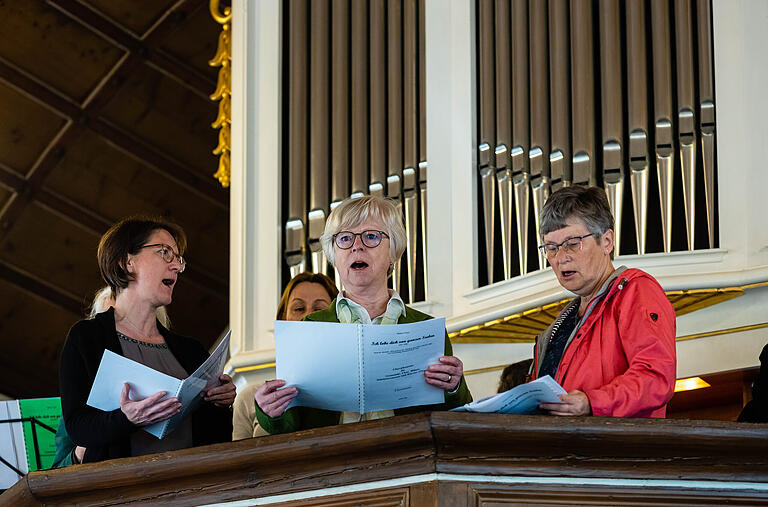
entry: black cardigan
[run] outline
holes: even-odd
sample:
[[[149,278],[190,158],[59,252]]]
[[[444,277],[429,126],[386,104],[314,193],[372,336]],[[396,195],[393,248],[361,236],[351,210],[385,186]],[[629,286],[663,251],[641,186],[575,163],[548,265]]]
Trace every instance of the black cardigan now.
[[[87,447],[83,462],[92,462],[121,457],[131,456],[130,436],[134,431],[144,431],[129,421],[120,409],[107,412],[85,405],[105,348],[122,356],[122,351],[116,334],[114,310],[110,309],[92,319],[79,321],[70,329],[62,354],[59,373],[62,409],[66,429],[75,444]],[[232,440],[232,409],[218,407],[204,401],[192,415],[193,441],[195,446]],[[207,351],[196,341],[170,332],[157,322],[158,328],[173,355],[188,373],[193,372],[208,356]]]

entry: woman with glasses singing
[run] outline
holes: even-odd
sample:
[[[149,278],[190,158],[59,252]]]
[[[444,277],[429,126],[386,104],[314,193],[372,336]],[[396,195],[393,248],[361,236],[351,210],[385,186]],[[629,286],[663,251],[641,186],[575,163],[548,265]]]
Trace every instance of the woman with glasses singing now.
[[[304,319],[314,321],[371,324],[381,325],[411,323],[426,320],[432,317],[406,306],[396,291],[388,288],[388,280],[405,249],[406,236],[399,211],[391,201],[380,197],[367,196],[356,199],[347,199],[332,211],[327,221],[321,241],[325,255],[338,271],[343,289],[328,309],[310,314]],[[283,433],[316,427],[388,417],[397,414],[426,410],[444,410],[463,405],[472,399],[464,379],[462,361],[452,355],[451,345],[446,333],[444,354],[437,364],[430,365],[424,374],[424,381],[445,391],[444,403],[427,407],[414,407],[361,414],[348,412],[342,413],[306,407],[286,408],[299,391],[293,386],[282,388],[286,383],[279,379],[266,382],[256,392],[256,413],[260,426],[270,433]]]
[[[550,374],[569,393],[561,396],[562,403],[541,403],[540,408],[554,415],[582,415],[640,417],[664,417],[667,404],[673,394],[676,376],[675,313],[662,288],[652,276],[638,269],[614,268],[612,263],[614,247],[614,222],[604,190],[596,187],[571,186],[551,194],[542,210],[540,220],[543,243],[540,247],[545,254],[561,286],[578,296],[567,305],[549,328],[538,337],[534,351],[533,379]]]
[[[102,277],[111,289],[115,304],[94,318],[78,322],[71,328],[62,353],[60,368],[60,386],[63,418],[67,432],[75,444],[86,448],[82,461],[91,462],[120,457],[136,456],[230,440],[232,428],[231,405],[235,398],[235,387],[230,377],[222,375],[218,386],[209,389],[199,407],[182,421],[176,429],[160,441],[141,428],[168,419],[180,411],[179,400],[161,391],[141,400],[132,400],[130,384],[124,384],[119,409],[104,411],[90,407],[86,403],[104,351],[109,350],[177,378],[185,378],[204,362],[209,353],[197,342],[169,331],[156,318],[157,309],[171,303],[174,287],[186,265],[182,255],[186,246],[186,236],[180,227],[162,219],[132,216],[112,226],[102,237],[98,247],[97,258]]]

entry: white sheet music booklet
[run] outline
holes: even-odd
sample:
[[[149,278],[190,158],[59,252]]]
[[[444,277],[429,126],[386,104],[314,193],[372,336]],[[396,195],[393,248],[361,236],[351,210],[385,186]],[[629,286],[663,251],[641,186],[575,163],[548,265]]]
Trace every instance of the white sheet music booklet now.
[[[120,399],[124,381],[131,385],[130,398],[135,401],[143,399],[161,391],[168,392],[164,398],[177,397],[182,405],[180,412],[167,420],[142,428],[146,431],[160,439],[174,430],[182,419],[199,405],[204,395],[204,390],[217,385],[226,361],[231,331],[229,331],[206,361],[187,379],[181,380],[105,349],[86,404],[105,411],[110,411],[120,408]]]
[[[430,405],[444,402],[444,391],[425,382],[424,371],[430,364],[438,363],[445,349],[445,320],[440,318],[410,324],[384,325],[347,324],[303,321],[299,322],[275,321],[275,333],[277,377],[298,388],[298,394],[289,406],[306,406],[331,410],[363,413],[419,405]]]

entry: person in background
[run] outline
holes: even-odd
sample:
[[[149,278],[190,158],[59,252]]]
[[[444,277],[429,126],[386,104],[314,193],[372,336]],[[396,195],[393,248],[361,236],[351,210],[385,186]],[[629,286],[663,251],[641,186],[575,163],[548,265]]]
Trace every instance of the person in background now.
[[[207,351],[197,342],[169,331],[156,320],[156,309],[171,303],[175,284],[186,266],[183,256],[186,245],[186,237],[181,227],[159,218],[129,217],[112,226],[100,240],[97,255],[101,276],[110,287],[115,301],[113,307],[91,319],[78,322],[70,330],[62,352],[60,367],[60,382],[62,413],[67,432],[76,444],[86,448],[82,462],[92,462],[121,457],[136,456],[230,440],[232,428],[231,406],[237,390],[228,375],[220,376],[220,384],[207,390],[199,407],[182,420],[174,432],[159,440],[141,428],[167,419],[179,412],[181,405],[176,397],[165,398],[167,393],[159,392],[142,400],[132,400],[130,396],[131,386],[124,383],[119,409],[104,411],[88,406],[86,402],[104,351],[109,350],[178,378],[185,378],[209,357]]]
[[[542,210],[540,220],[543,243],[540,247],[547,258],[561,286],[577,295],[562,311],[549,328],[538,337],[534,350],[533,379],[550,375],[567,391],[559,403],[541,403],[540,408],[554,415],[645,417],[665,417],[666,406],[673,394],[676,376],[675,313],[662,288],[652,276],[638,269],[614,268],[612,263],[614,247],[614,222],[604,189],[575,185],[558,190],[549,197]]]
[[[508,365],[502,372],[498,387],[497,393],[505,392],[515,387],[528,381],[529,373],[533,359],[527,359]]]
[[[63,417],[60,417],[59,423],[55,437],[56,451],[51,468],[58,468],[81,463],[85,452],[85,447],[80,446],[76,446],[67,433]],[[111,288],[107,286],[96,292],[87,317],[89,319],[93,319],[99,314],[114,306],[114,301]],[[165,305],[157,308],[156,315],[158,320],[166,329],[170,329],[170,319]]]
[[[277,310],[276,320],[300,321],[308,314],[328,308],[338,293],[338,289],[330,278],[323,274],[317,274],[309,272],[304,272],[297,275],[286,285],[279,302]],[[259,425],[256,416],[254,397],[259,385],[255,384],[246,387],[237,395],[233,408],[233,440],[239,440],[268,434]]]
[[[336,268],[344,289],[326,310],[307,315],[304,320],[315,321],[383,325],[417,322],[433,318],[405,305],[397,292],[388,288],[388,280],[405,249],[406,236],[400,212],[392,201],[376,196],[366,196],[355,199],[346,199],[333,210],[327,220],[321,241],[326,258]],[[305,429],[387,417],[398,414],[429,410],[445,410],[463,405],[472,399],[464,379],[462,361],[452,355],[451,343],[445,333],[445,355],[439,358],[439,363],[430,365],[424,372],[426,382],[444,391],[444,402],[435,405],[367,413],[337,412],[307,407],[286,408],[298,392],[296,386],[285,386],[285,381],[280,379],[269,381],[258,388],[255,395],[257,421],[269,434],[284,433]]]
[[[752,388],[752,400],[746,404],[737,419],[738,422],[745,422],[764,423],[768,422],[768,344],[766,344],[759,357],[761,365],[758,377],[754,382]]]

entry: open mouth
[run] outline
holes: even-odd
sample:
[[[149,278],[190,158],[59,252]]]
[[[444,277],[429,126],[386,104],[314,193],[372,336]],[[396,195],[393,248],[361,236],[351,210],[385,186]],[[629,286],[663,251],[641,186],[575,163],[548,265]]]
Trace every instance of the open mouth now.
[[[562,277],[567,278],[575,274],[577,272],[573,271],[561,271]]]
[[[174,285],[175,281],[176,280],[170,279],[163,279],[162,282],[165,285],[169,287],[171,287]]]
[[[368,267],[368,263],[361,261],[356,261],[352,263],[350,267],[354,270],[359,270],[364,269]]]

